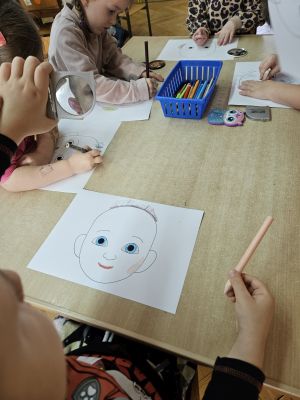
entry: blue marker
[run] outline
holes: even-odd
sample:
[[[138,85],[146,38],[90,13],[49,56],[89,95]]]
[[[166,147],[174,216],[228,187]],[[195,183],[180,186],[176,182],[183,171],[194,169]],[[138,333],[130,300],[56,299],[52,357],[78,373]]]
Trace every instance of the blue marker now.
[[[207,86],[209,81],[207,80],[206,80],[201,88],[201,89],[197,97],[197,99],[201,99],[204,92]]]
[[[201,82],[198,87],[193,97],[193,99],[197,99],[200,92],[204,84],[204,82]]]

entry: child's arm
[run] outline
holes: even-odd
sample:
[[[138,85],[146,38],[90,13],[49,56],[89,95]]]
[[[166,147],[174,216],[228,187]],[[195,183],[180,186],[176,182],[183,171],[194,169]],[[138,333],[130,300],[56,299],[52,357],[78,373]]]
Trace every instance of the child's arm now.
[[[196,35],[193,39],[200,45],[204,45],[204,42],[198,43],[196,39],[197,39],[199,35],[203,36],[203,32],[201,29],[199,32],[199,28],[205,28],[207,35],[207,40],[211,33],[209,25],[209,18],[207,2],[208,1],[202,0],[197,1],[193,0],[189,0],[188,5],[188,16],[186,20],[187,27],[189,31],[192,35]]]
[[[88,43],[81,29],[73,26],[64,27],[63,32],[55,26],[51,36],[49,51],[49,59],[51,63],[57,70],[66,71],[89,71],[93,72],[96,83],[96,100],[102,102],[118,104],[137,102],[149,99],[149,93],[146,79],[138,79],[146,67],[141,64],[136,64],[128,57],[122,54],[121,50],[117,48],[116,41],[108,33],[102,34],[92,44]],[[124,78],[126,80],[118,80],[107,77],[101,74],[104,68],[106,75]]]
[[[94,149],[85,153],[76,153],[67,160],[62,160],[51,164],[39,166],[28,165],[16,168],[8,179],[0,184],[7,190],[13,192],[31,190],[41,188],[74,175],[89,171],[90,170],[102,162],[102,158],[98,150]]]
[[[270,100],[277,103],[286,105],[296,109],[300,110],[300,85],[283,83],[270,80],[265,81],[245,81],[241,83],[239,87],[241,95],[246,96],[252,97],[260,99]]]
[[[29,153],[25,153],[18,163],[18,166],[32,165],[36,165],[40,166],[49,163],[52,159],[55,148],[55,145],[59,134],[56,127],[53,130],[37,137],[37,145],[35,150]]]
[[[250,32],[255,33],[257,26],[263,25],[265,21],[263,15],[263,0],[252,1],[254,0],[242,0],[240,4],[239,10],[233,15],[239,18],[241,22],[241,26],[238,28],[240,33],[248,33]]]

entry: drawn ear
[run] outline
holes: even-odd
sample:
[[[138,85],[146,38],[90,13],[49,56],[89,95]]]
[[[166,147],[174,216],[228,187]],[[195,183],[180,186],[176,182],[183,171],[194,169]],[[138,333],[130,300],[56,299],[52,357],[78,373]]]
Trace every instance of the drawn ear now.
[[[74,254],[79,258],[80,256],[81,248],[84,240],[86,236],[85,234],[81,234],[75,239],[74,246]]]
[[[149,268],[151,267],[151,266],[155,261],[157,257],[157,252],[154,250],[150,250],[144,262],[140,268],[136,272],[136,273],[140,273],[145,271]]]

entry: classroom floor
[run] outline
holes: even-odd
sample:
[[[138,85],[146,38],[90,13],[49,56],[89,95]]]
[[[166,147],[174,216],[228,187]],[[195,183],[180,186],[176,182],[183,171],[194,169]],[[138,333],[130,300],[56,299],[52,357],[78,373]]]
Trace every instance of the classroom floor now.
[[[149,7],[153,36],[184,36],[189,35],[185,24],[185,20],[187,16],[187,0],[170,0],[150,2]],[[204,366],[199,366],[192,393],[191,400],[202,400],[206,388],[210,380],[212,369]],[[145,10],[142,10],[131,16],[131,23],[133,35],[138,36],[148,36],[148,30],[146,14]],[[299,397],[292,396],[285,394],[282,392],[264,387],[259,398],[261,400],[299,400]],[[126,21],[122,21],[122,25],[126,30]],[[48,314],[50,318],[54,318],[54,314]],[[47,37],[45,43],[47,48]]]

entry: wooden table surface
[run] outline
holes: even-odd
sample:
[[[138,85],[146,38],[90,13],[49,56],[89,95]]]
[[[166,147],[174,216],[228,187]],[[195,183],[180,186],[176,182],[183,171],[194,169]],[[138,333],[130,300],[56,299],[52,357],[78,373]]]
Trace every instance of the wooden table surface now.
[[[104,165],[94,172],[86,188],[95,191],[177,206],[204,210],[205,214],[196,243],[176,314],[171,314],[105,293],[27,269],[28,263],[60,218],[75,195],[36,190],[26,193],[10,193],[0,190],[0,209],[1,231],[0,240],[1,268],[12,268],[21,275],[28,301],[78,320],[118,332],[201,362],[213,364],[216,355],[227,355],[236,336],[234,309],[224,297],[223,290],[228,270],[235,265],[267,215],[274,216],[274,223],[248,265],[247,271],[265,281],[276,298],[275,317],[266,353],[265,370],[269,383],[300,394],[300,245],[300,169],[299,165],[300,139],[300,112],[288,109],[272,109],[272,122],[256,122],[248,119],[242,128],[213,127],[206,121],[164,118],[159,103],[155,102],[152,109],[150,120],[123,123],[106,152]],[[237,61],[257,61],[273,50],[272,37],[247,36],[240,39],[239,46],[248,49],[249,55]],[[235,61],[225,61],[211,106],[227,102]],[[135,37],[128,42],[123,51],[138,60],[143,61],[144,37]],[[150,37],[149,41],[150,59],[156,59],[168,37]],[[174,63],[169,61],[161,72],[165,77]]]

